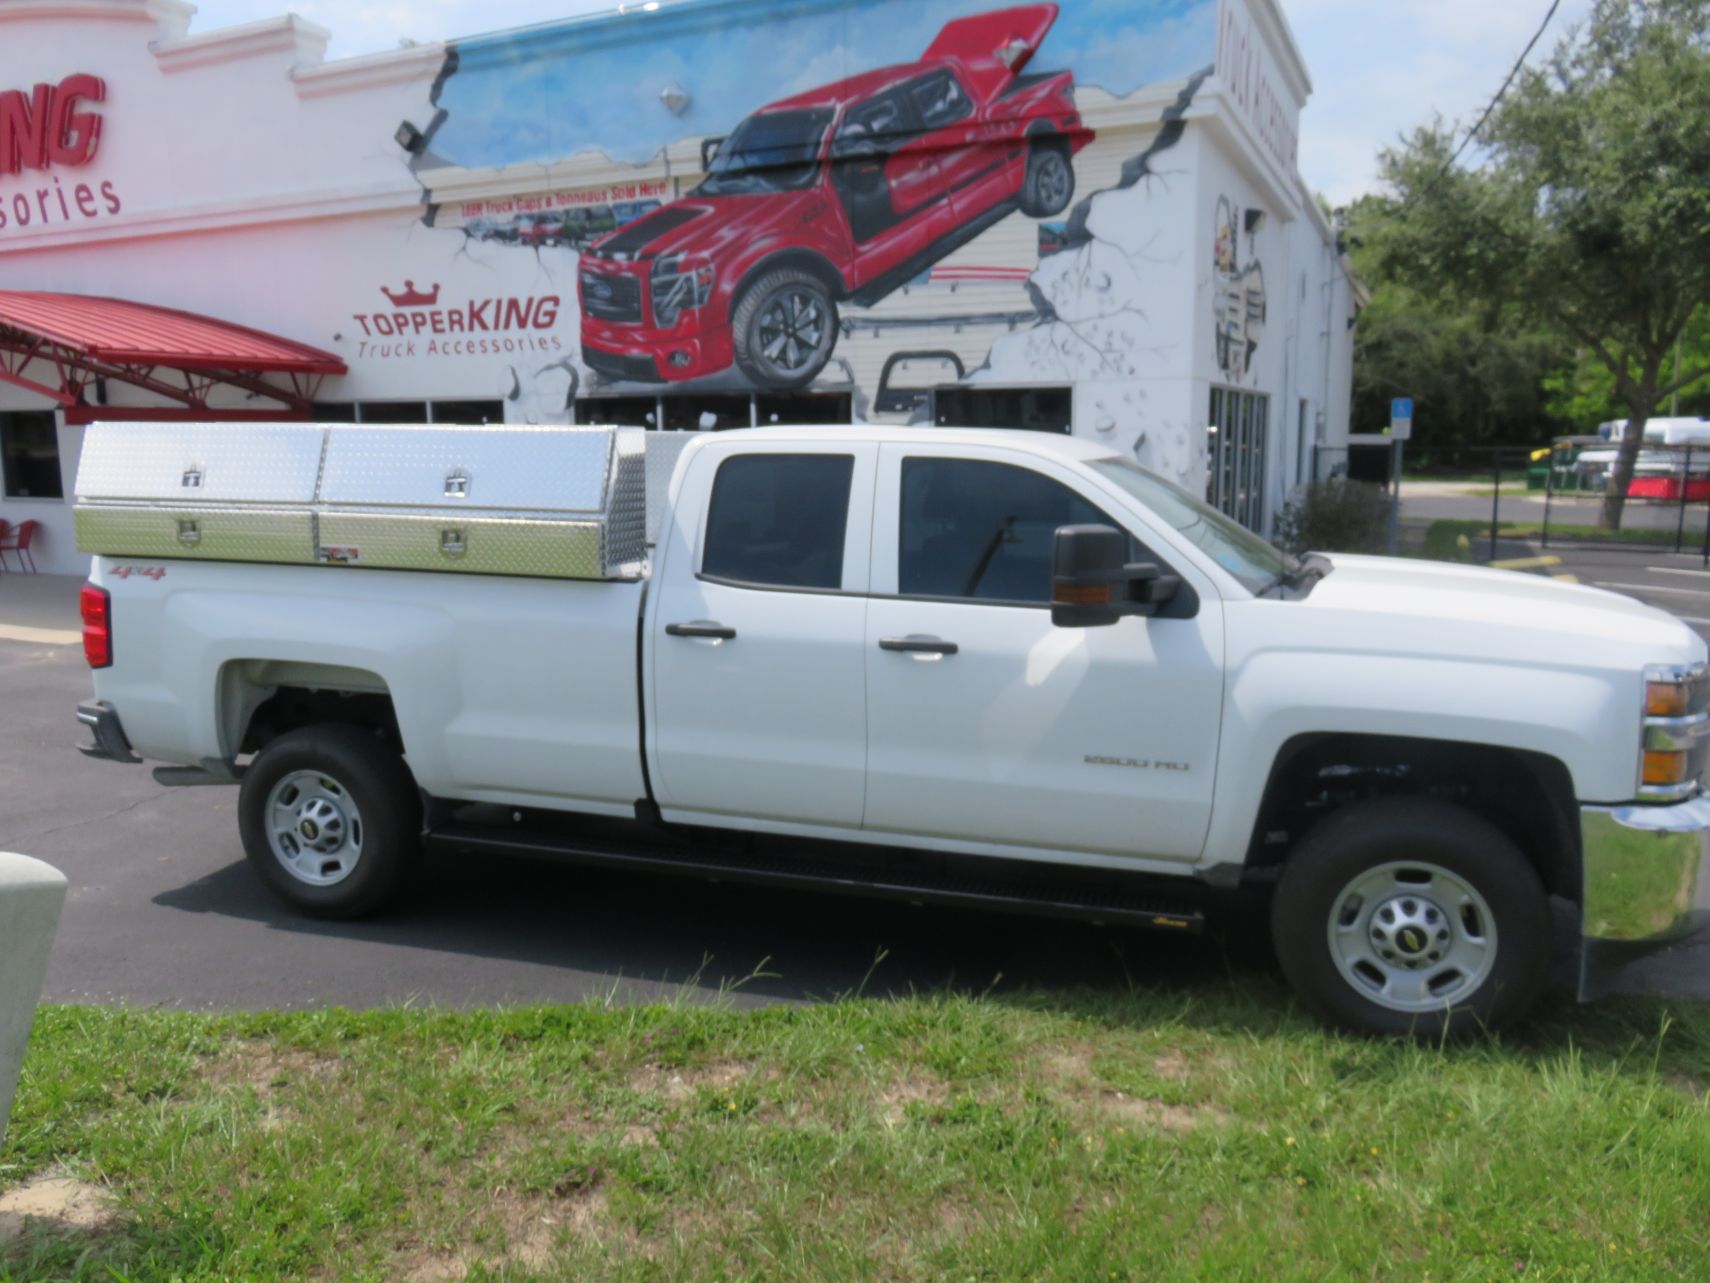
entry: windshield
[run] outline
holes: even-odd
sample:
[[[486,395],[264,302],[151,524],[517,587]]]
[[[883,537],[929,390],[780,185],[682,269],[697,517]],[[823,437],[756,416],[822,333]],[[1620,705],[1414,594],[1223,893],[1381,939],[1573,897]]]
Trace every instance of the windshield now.
[[[1143,468],[1126,457],[1116,456],[1089,461],[1092,469],[1116,483],[1212,559],[1250,591],[1258,595],[1274,586],[1282,576],[1296,568],[1296,560],[1180,487]]]
[[[748,194],[792,190],[808,186],[817,174],[822,139],[834,113],[829,109],[762,113],[745,119],[719,147],[706,178],[695,193],[711,195]]]

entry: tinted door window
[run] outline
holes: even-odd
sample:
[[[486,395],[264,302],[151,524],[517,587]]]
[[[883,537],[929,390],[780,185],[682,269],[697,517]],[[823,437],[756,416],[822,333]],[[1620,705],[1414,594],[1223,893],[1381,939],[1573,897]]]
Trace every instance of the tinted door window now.
[[[901,545],[899,557],[899,587],[904,595],[1035,603],[1049,603],[1054,536],[1058,527],[1080,523],[1122,527],[1080,495],[1048,477],[1021,467],[974,460],[924,458],[903,460],[901,479]]]
[[[702,575],[753,585],[834,590],[841,587],[843,555],[854,457],[845,455],[751,455],[734,456],[719,465],[710,502]]]

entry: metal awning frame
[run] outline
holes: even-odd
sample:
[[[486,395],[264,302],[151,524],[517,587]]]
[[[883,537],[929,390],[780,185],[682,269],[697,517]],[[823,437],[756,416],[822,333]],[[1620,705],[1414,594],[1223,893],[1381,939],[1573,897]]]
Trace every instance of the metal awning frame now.
[[[313,401],[326,375],[322,372],[280,371],[288,381],[285,385],[269,381],[256,371],[209,367],[193,359],[181,366],[157,362],[133,363],[99,357],[15,326],[0,323],[0,381],[51,398],[63,409],[67,423],[85,424],[102,419],[180,419],[184,420],[311,419]],[[175,403],[160,407],[89,405],[86,395],[96,380],[123,383]],[[250,408],[236,410],[210,407],[208,397],[217,388],[236,389],[251,397],[266,397],[277,403],[280,409]],[[52,364],[56,385],[25,374],[36,363]]]

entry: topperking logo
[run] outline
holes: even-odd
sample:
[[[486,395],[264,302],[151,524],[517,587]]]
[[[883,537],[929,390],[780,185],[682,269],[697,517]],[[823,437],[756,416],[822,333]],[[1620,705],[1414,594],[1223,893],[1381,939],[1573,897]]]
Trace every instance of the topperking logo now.
[[[426,289],[418,288],[413,279],[405,279],[401,288],[378,287],[389,307],[351,315],[362,331],[356,354],[357,358],[406,359],[419,356],[450,357],[562,351],[562,339],[552,331],[558,321],[562,305],[561,295],[501,296],[454,302],[442,299],[442,285],[436,282]]]

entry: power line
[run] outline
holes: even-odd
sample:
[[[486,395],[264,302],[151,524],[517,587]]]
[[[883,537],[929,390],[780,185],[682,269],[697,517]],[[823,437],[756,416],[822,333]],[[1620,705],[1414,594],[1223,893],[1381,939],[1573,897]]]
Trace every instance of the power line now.
[[[1422,199],[1432,191],[1452,169],[1459,157],[1488,121],[1503,99],[1533,50],[1558,11],[1561,0],[1552,0],[1541,22],[1519,55],[1502,84],[1472,128],[1465,134],[1453,153],[1440,169],[1409,203]]]

